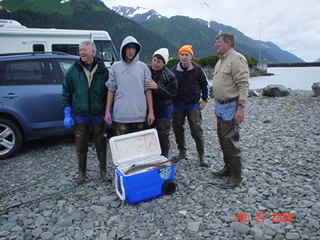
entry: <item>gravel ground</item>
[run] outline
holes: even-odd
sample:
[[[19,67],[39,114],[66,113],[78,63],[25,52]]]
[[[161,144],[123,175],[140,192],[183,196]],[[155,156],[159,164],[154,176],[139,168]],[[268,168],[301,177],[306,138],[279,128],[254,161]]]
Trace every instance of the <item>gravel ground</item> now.
[[[320,99],[311,97],[311,92],[300,92],[285,98],[251,98],[247,111],[246,121],[241,127],[241,144],[243,152],[244,180],[241,186],[233,190],[225,190],[218,188],[219,181],[211,177],[209,170],[198,167],[195,145],[187,130],[188,160],[180,161],[177,166],[176,177],[178,186],[176,194],[162,197],[135,205],[123,204],[116,196],[113,185],[97,182],[98,162],[95,157],[94,150],[90,147],[88,159],[89,181],[81,186],[76,186],[73,179],[77,172],[77,164],[72,137],[48,139],[29,143],[25,146],[21,154],[8,160],[0,161],[0,239],[105,239],[109,240],[164,239],[176,240],[199,239],[301,239],[316,240],[320,239],[319,165],[320,149],[320,127],[319,123]],[[206,143],[206,158],[215,170],[222,167],[222,159],[216,134],[216,121],[213,115],[213,101],[203,112],[203,125]],[[272,215],[277,213],[292,214],[292,221],[276,222]],[[248,218],[238,222],[233,219],[242,215]],[[172,141],[172,154],[176,153],[176,144]],[[259,222],[258,215],[265,217]]]

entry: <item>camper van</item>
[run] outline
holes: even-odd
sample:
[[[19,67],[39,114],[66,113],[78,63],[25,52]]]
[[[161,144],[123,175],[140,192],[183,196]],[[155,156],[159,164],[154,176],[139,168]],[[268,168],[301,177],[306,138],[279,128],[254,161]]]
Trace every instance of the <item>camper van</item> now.
[[[31,52],[64,52],[73,55],[79,55],[79,43],[86,41],[92,41],[95,43],[97,50],[97,57],[103,59],[107,67],[109,66],[118,59],[116,51],[110,36],[107,31],[85,30],[53,29],[28,28],[14,20],[0,19],[0,54]]]

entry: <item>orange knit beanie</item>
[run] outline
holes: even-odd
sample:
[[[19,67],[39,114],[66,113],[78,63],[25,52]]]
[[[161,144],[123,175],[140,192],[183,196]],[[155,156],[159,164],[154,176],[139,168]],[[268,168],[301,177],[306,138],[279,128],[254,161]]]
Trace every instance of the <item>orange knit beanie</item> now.
[[[187,52],[191,54],[192,56],[193,54],[192,45],[183,45],[178,51],[178,53],[185,52]]]

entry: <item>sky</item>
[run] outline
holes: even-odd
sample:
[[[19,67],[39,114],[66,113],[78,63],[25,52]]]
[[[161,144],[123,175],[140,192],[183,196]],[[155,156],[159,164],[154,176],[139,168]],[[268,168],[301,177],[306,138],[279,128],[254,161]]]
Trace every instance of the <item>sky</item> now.
[[[273,42],[281,48],[290,52],[307,61],[314,61],[320,58],[320,0],[259,0],[183,0],[163,0],[159,1],[151,0],[103,0],[107,6],[114,6],[121,5],[135,7],[139,6],[153,9],[165,16],[181,15],[208,20],[212,20],[227,25],[229,25],[236,28],[248,36],[254,39]]]

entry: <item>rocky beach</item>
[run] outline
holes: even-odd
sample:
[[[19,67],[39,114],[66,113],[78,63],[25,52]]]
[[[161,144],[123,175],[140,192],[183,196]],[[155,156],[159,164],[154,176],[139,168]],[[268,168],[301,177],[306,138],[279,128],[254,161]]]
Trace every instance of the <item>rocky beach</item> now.
[[[262,97],[253,97],[249,99],[245,121],[241,126],[241,140],[243,164],[243,182],[240,187],[230,190],[224,190],[219,187],[223,180],[214,179],[208,169],[198,167],[196,147],[188,129],[186,133],[188,146],[188,159],[178,162],[176,169],[177,192],[172,195],[168,195],[135,205],[123,204],[116,195],[113,184],[102,183],[98,181],[98,162],[95,156],[95,151],[91,145],[88,158],[89,179],[87,183],[78,187],[73,180],[77,173],[77,162],[72,137],[53,138],[27,143],[22,152],[13,158],[0,161],[0,240],[8,239],[12,240],[51,239],[63,240],[74,239],[129,240],[159,239],[172,240],[224,239],[232,240],[247,239],[265,240],[263,239],[290,240],[298,239],[313,240],[320,240],[320,164],[320,127],[319,123],[320,97],[312,97],[312,91],[293,91],[289,96],[276,98]],[[214,103],[212,99],[203,113],[203,126],[206,144],[206,159],[214,170],[220,169],[223,163],[216,133],[216,120],[214,116]],[[173,135],[171,135],[171,156],[177,153]],[[113,171],[110,154],[109,155],[109,172]]]

